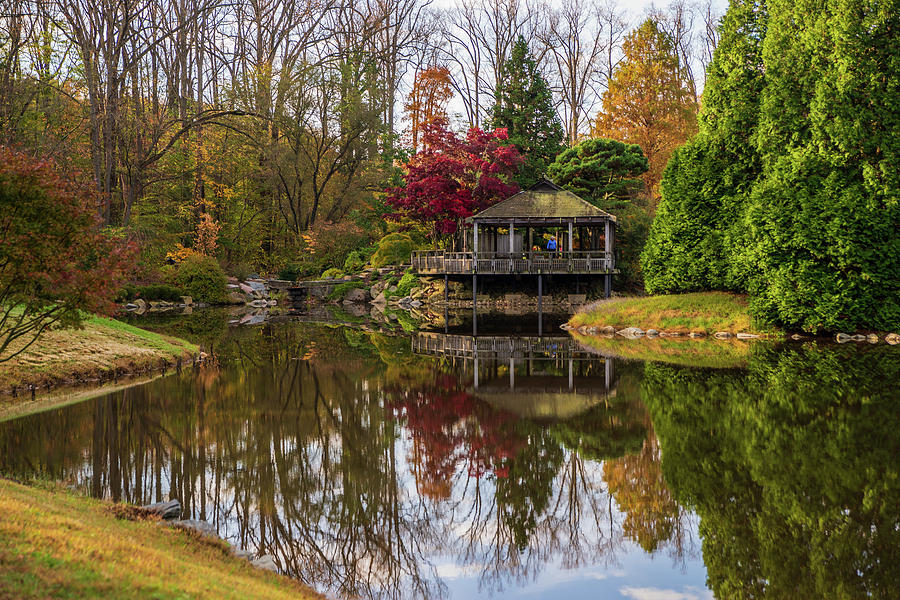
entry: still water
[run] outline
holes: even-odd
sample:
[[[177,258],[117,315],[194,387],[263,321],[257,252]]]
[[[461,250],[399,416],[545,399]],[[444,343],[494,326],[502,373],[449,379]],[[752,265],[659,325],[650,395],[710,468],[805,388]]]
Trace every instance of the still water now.
[[[715,598],[900,598],[900,353],[889,347],[741,344],[678,347],[593,345],[552,333],[542,337],[480,328],[478,339],[464,332],[396,334],[286,320],[254,327],[231,327],[218,315],[182,322],[178,332],[215,351],[212,363],[67,407],[0,423],[0,472],[57,478],[92,495],[141,504],[178,497],[190,517],[209,520],[231,544],[275,556],[281,570],[332,596],[374,598],[620,598],[642,600],[687,600]]]

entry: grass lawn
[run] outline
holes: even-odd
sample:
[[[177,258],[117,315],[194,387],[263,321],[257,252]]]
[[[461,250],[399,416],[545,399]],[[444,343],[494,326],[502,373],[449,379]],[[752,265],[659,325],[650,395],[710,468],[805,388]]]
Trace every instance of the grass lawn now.
[[[158,366],[164,360],[170,362],[178,358],[187,357],[198,352],[197,346],[186,341],[147,331],[113,319],[97,316],[90,316],[85,320],[83,329],[54,330],[45,333],[25,351],[12,359],[0,363],[0,392],[8,391],[14,385],[21,389],[31,385],[57,384],[87,379],[110,373],[115,369],[125,372],[142,370],[150,366]],[[8,351],[12,352],[24,345],[25,341],[17,340]]]
[[[206,541],[186,532],[159,525],[157,521],[135,521],[116,518],[109,503],[75,495],[46,485],[29,487],[0,478],[0,591],[0,598],[30,599],[35,598],[101,598],[105,600],[132,598],[162,599],[277,598],[308,599],[322,597],[294,580],[253,567],[248,562],[230,556],[223,542]]]
[[[598,350],[601,354],[636,360],[661,362],[678,365],[702,368],[744,368],[754,345],[732,339],[723,341],[711,339],[695,340],[684,338],[643,338],[635,340],[623,338],[619,336],[609,337],[589,335],[583,336],[572,331],[575,340],[586,347]]]
[[[624,298],[617,298],[601,301],[588,305],[572,317],[569,323],[572,327],[589,326],[638,327],[645,330],[653,328],[660,331],[686,333],[697,332],[712,334],[719,331],[757,333],[776,333],[776,328],[760,323],[754,322],[749,313],[746,296],[721,292],[688,293],[687,294]]]

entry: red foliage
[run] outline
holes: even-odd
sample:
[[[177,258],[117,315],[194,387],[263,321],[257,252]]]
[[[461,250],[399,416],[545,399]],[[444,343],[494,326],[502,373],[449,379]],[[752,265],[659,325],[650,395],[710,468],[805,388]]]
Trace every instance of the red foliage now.
[[[49,320],[55,325],[72,325],[80,322],[80,311],[110,313],[114,309],[113,298],[120,288],[127,268],[133,263],[134,251],[132,245],[108,235],[101,230],[98,214],[99,202],[94,188],[62,177],[50,162],[38,160],[0,145],[0,316],[6,315],[0,331],[0,352],[15,337],[42,330]]]
[[[508,477],[509,463],[526,442],[516,434],[513,426],[517,420],[512,414],[497,410],[459,388],[459,383],[454,376],[438,376],[432,386],[423,389],[398,391],[398,397],[388,405],[398,418],[404,419],[413,437],[417,478],[433,490],[449,490],[449,482],[460,466],[464,466],[470,476],[478,478],[490,472],[498,478]]]
[[[462,220],[520,191],[518,185],[510,181],[524,161],[515,146],[505,144],[508,138],[505,128],[486,133],[478,128],[470,129],[462,140],[448,129],[445,119],[436,119],[424,125],[423,142],[424,150],[412,157],[406,166],[405,187],[388,189],[387,204],[398,210],[394,217],[402,215],[429,225],[435,237],[450,235],[457,231]]]

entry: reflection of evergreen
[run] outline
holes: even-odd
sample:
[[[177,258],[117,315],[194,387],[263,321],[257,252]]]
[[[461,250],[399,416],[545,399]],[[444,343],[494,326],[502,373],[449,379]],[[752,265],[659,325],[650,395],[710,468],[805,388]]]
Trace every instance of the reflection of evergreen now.
[[[697,510],[710,586],[720,598],[900,598],[900,471],[896,462],[900,452],[900,407],[892,388],[900,378],[900,353],[890,348],[806,347],[760,353],[752,357],[749,372],[693,370],[648,363],[643,391],[663,450],[663,471],[677,498]]]

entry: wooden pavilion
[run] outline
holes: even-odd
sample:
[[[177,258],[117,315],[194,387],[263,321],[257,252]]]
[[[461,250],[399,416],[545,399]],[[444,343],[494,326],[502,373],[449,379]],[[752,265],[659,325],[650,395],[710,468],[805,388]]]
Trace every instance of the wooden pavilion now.
[[[437,250],[412,253],[412,266],[415,272],[424,275],[473,275],[473,288],[477,281],[477,275],[537,275],[540,295],[543,275],[596,275],[605,277],[605,296],[610,296],[611,278],[615,272],[615,233],[616,217],[596,207],[574,194],[545,179],[531,187],[466,219],[469,226],[462,233],[463,252]]]

